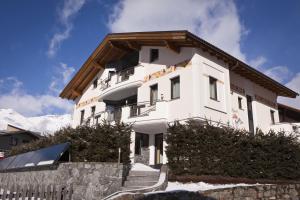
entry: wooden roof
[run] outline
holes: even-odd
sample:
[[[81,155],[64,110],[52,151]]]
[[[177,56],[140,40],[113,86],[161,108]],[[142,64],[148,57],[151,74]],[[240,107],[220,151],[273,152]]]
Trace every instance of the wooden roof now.
[[[276,93],[277,95],[295,98],[299,94],[279,83],[241,61],[202,39],[187,31],[169,31],[147,32],[116,33],[108,34],[98,46],[63,90],[60,95],[60,97],[73,100],[80,96],[85,88],[92,80],[100,70],[104,68],[106,63],[115,60],[119,59],[124,56],[124,55],[133,51],[139,51],[142,46],[164,46],[175,52],[179,53],[181,47],[193,47],[201,49],[205,51],[228,64],[230,69],[236,73]]]

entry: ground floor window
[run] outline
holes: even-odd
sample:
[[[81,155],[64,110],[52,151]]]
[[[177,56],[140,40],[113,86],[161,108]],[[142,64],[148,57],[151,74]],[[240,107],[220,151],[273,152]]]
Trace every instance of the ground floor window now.
[[[149,146],[149,135],[147,134],[140,133],[136,133],[135,142],[135,153],[136,155],[140,155],[141,153],[141,149],[144,148],[148,148]]]

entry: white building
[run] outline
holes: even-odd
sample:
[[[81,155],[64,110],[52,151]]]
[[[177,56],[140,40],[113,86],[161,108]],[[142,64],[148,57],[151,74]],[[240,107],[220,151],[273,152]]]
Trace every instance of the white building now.
[[[131,149],[132,153],[132,160],[142,162],[152,165],[168,162],[164,150],[166,146],[162,136],[167,130],[167,124],[171,122],[190,119],[208,120],[230,125],[234,127],[249,130],[254,133],[257,127],[267,132],[273,125],[279,123],[279,119],[277,103],[277,96],[295,98],[298,94],[232,56],[187,31],[167,31],[165,32],[148,32],[108,34],[65,88],[60,95],[63,98],[75,100],[73,119],[73,127],[83,124],[94,125],[104,119],[110,121],[116,121],[120,120],[127,123],[134,123],[133,128]]]

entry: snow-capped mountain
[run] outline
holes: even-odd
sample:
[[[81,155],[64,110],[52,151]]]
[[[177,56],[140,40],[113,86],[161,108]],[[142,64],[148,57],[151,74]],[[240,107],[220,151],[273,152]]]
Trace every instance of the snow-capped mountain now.
[[[58,115],[47,115],[35,117],[26,117],[15,111],[11,109],[0,109],[0,130],[5,130],[8,124],[19,127],[24,129],[42,133],[43,134],[51,134],[63,127],[70,125],[71,121],[71,116],[70,114]]]

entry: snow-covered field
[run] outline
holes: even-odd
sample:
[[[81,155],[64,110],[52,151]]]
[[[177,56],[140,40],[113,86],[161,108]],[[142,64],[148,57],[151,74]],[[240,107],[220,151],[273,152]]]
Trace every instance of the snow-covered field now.
[[[0,130],[5,130],[7,126],[7,124],[10,124],[24,129],[42,133],[43,134],[49,134],[53,133],[63,127],[70,125],[71,121],[71,116],[70,114],[60,115],[47,115],[35,117],[26,117],[15,111],[11,109],[0,109]]]
[[[193,183],[188,183],[172,182],[168,182],[168,186],[165,191],[185,190],[188,191],[203,191],[216,189],[227,188],[242,186],[248,186],[259,185],[257,184],[246,184],[242,183],[238,184],[211,184],[203,182]]]

